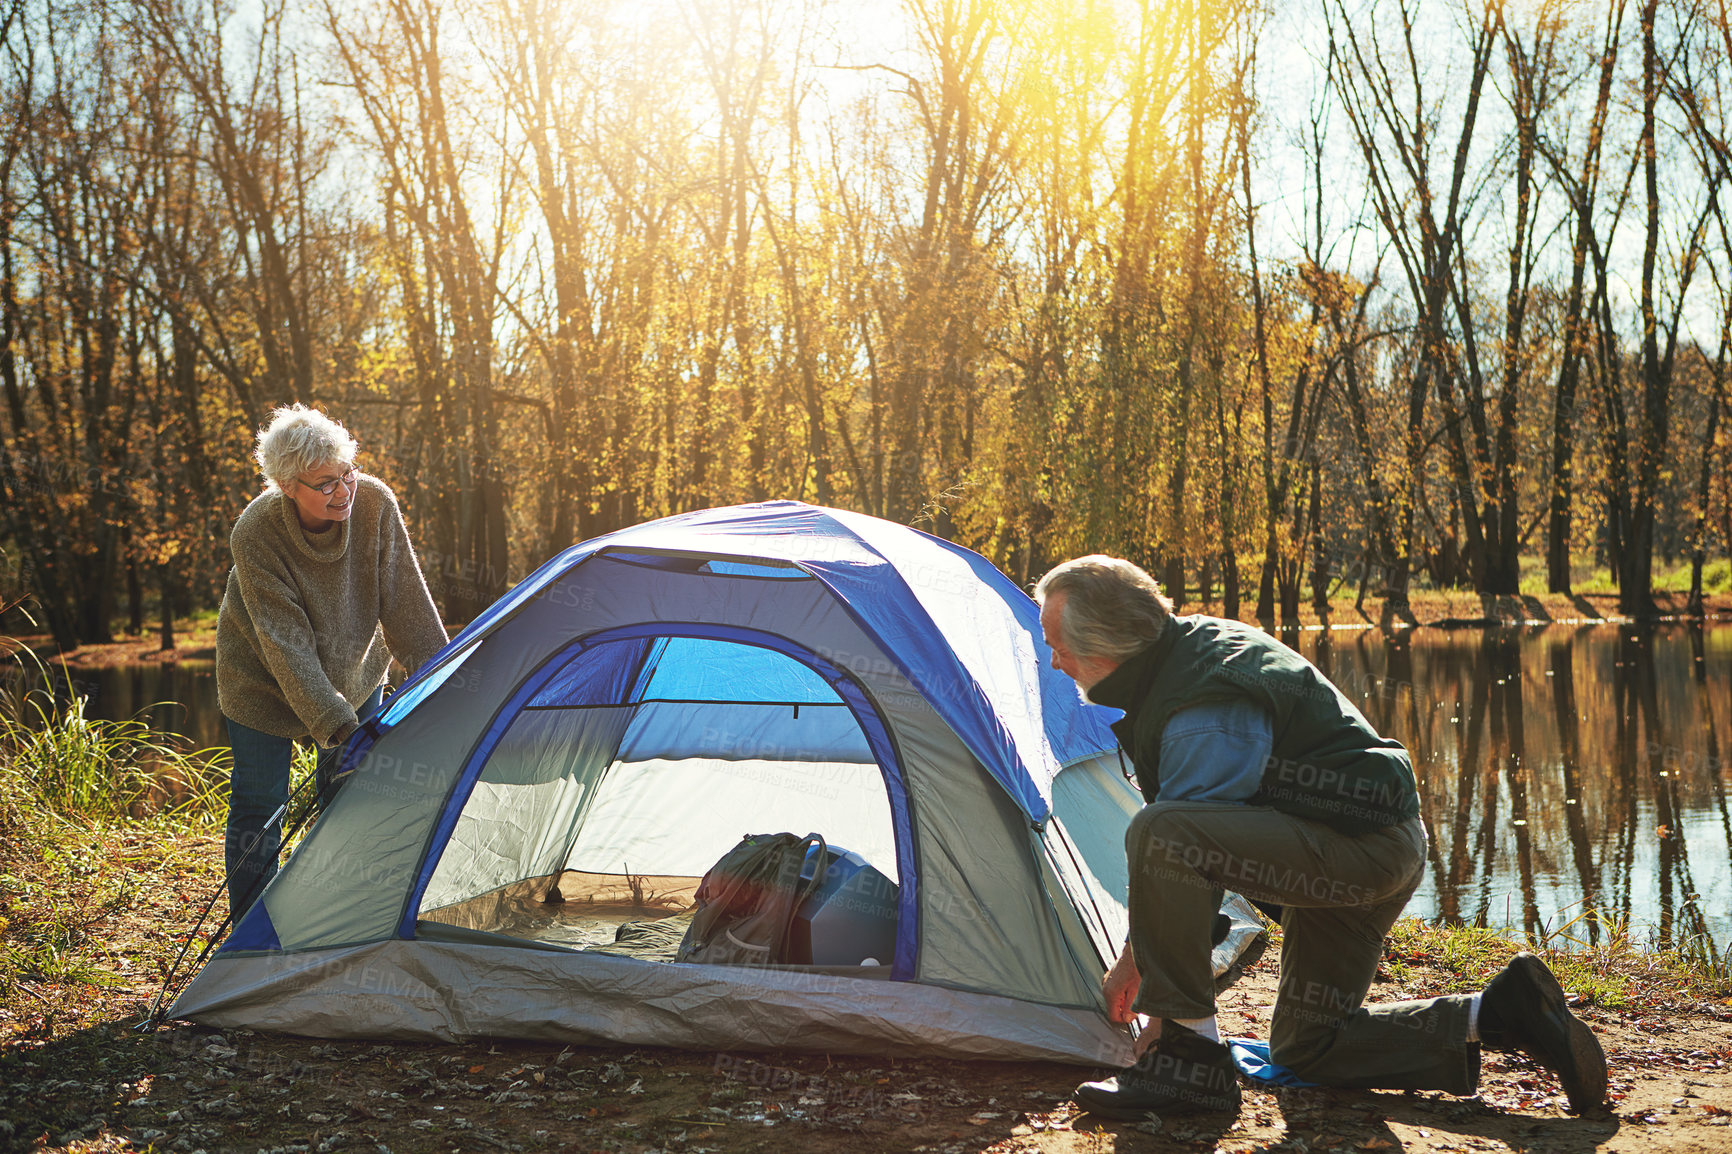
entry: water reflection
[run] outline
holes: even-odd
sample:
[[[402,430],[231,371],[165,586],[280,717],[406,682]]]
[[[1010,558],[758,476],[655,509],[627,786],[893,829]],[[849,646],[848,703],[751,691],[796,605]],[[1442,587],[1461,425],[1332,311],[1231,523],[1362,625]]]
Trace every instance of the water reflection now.
[[[1429,630],[1392,636],[1370,631],[1300,634],[1297,646],[1333,676],[1379,727],[1412,749],[1432,841],[1428,876],[1411,909],[1420,915],[1546,934],[1563,929],[1586,943],[1602,941],[1604,918],[1625,923],[1669,947],[1706,935],[1723,949],[1732,942],[1732,833],[1720,736],[1732,707],[1732,628],[1680,624],[1648,629],[1599,625],[1447,633]]]
[[[132,665],[90,670],[50,666],[46,671],[55,696],[63,702],[74,692],[87,698],[86,714],[91,718],[116,719],[142,718],[158,730],[184,735],[199,748],[227,746],[227,737],[217,701],[213,660],[188,660],[177,663]],[[6,663],[3,668],[9,689],[22,675],[25,689],[41,689],[44,680],[34,667]]]
[[[1646,629],[1605,625],[1556,625],[1532,629],[1384,634],[1376,630],[1283,632],[1283,638],[1320,665],[1381,730],[1402,740],[1412,751],[1432,841],[1427,877],[1410,910],[1421,916],[1543,933],[1565,928],[1582,942],[1599,943],[1605,934],[1600,917],[1627,922],[1640,942],[1647,931],[1661,944],[1678,945],[1705,933],[1723,950],[1732,945],[1732,827],[1722,742],[1732,727],[1732,626],[1675,625]],[[210,665],[188,663],[74,674],[95,716],[126,717],[157,702],[177,703],[149,711],[158,725],[191,735],[201,745],[224,744]]]

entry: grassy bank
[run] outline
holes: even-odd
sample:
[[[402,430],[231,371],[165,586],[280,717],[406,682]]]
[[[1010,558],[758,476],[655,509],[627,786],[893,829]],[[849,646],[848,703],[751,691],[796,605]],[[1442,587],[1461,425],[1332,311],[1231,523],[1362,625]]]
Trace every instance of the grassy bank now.
[[[1302,628],[1437,628],[1450,629],[1475,626],[1613,623],[1631,620],[1619,611],[1616,590],[1567,594],[1532,593],[1514,597],[1488,597],[1465,590],[1418,589],[1410,593],[1405,613],[1377,595],[1369,595],[1359,604],[1354,595],[1333,597],[1326,611],[1320,613],[1307,596],[1300,605],[1297,621],[1282,618],[1260,619],[1255,614],[1255,589],[1243,592],[1237,619],[1267,627],[1297,625]],[[1687,592],[1655,592],[1656,606],[1662,619],[1678,620],[1690,617]],[[1732,620],[1732,593],[1705,594],[1703,618],[1710,622]],[[1199,599],[1195,593],[1178,607],[1178,612],[1224,615],[1225,609],[1218,586],[1208,599]]]
[[[124,622],[113,622],[113,640],[107,643],[83,645],[63,652],[57,648],[51,636],[45,633],[24,632],[14,636],[0,636],[0,660],[17,657],[80,670],[107,668],[144,663],[193,662],[214,660],[217,615],[213,609],[176,622],[174,649],[163,649],[160,630],[149,627],[137,632],[130,631]]]
[[[1539,940],[1521,938],[1490,928],[1454,925],[1434,925],[1415,918],[1401,919],[1392,930],[1385,945],[1384,967],[1399,982],[1418,969],[1448,976],[1449,992],[1475,992],[1519,950],[1531,950],[1544,958],[1565,987],[1591,1004],[1623,1012],[1679,1003],[1723,1001],[1732,996],[1732,961],[1710,941],[1697,939],[1682,947],[1660,948],[1641,942],[1627,924],[1588,915]]]
[[[31,994],[39,983],[105,984],[124,979],[124,970],[142,959],[118,959],[104,939],[104,928],[134,907],[142,884],[165,870],[199,871],[200,863],[183,859],[188,841],[214,829],[224,811],[227,779],[226,750],[199,750],[138,720],[104,720],[87,717],[85,697],[58,701],[15,680],[0,700],[0,988],[8,998]]]
[[[1356,584],[1338,578],[1331,586],[1326,610],[1318,612],[1309,580],[1303,586],[1297,624],[1305,627],[1371,625],[1409,627],[1454,627],[1473,624],[1569,623],[1628,620],[1618,610],[1619,595],[1613,573],[1604,567],[1580,562],[1573,569],[1571,594],[1549,593],[1542,557],[1524,557],[1516,596],[1489,597],[1464,588],[1437,588],[1422,574],[1410,585],[1406,613],[1397,612],[1374,586],[1362,594]],[[1651,590],[1661,617],[1682,618],[1689,614],[1690,564],[1667,565],[1657,560]],[[1704,567],[1703,615],[1709,619],[1732,619],[1732,562],[1719,558]],[[1190,599],[1180,607],[1183,612],[1223,613],[1222,591],[1218,579],[1210,590],[1190,589]],[[1250,569],[1241,592],[1240,620],[1256,622],[1256,570]]]

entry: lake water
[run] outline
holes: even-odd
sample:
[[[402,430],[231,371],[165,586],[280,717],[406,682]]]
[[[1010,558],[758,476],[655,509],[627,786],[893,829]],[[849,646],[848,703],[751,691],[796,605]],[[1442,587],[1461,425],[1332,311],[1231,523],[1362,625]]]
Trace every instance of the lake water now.
[[[1638,943],[1678,944],[1705,933],[1723,950],[1732,947],[1732,822],[1727,801],[1732,734],[1732,626],[1555,624],[1528,629],[1417,631],[1388,635],[1374,629],[1305,630],[1281,635],[1332,677],[1382,731],[1399,739],[1412,751],[1432,842],[1427,879],[1409,908],[1416,915],[1544,934],[1563,930],[1585,942],[1603,939],[1599,917],[1628,924]],[[75,673],[94,716],[126,717],[144,708],[160,724],[205,745],[225,744],[210,663]]]
[[[1538,935],[1563,929],[1583,941],[1600,941],[1599,922],[1587,912],[1631,926],[1637,941],[1676,946],[1704,933],[1723,950],[1732,943],[1732,821],[1729,817],[1727,739],[1732,736],[1732,626],[1649,626],[1590,625],[1449,632],[1426,630],[1388,637],[1371,630],[1301,633],[1296,646],[1335,679],[1382,731],[1401,740],[1412,752],[1431,841],[1428,878],[1409,909],[1420,916],[1525,930]]]
[[[87,697],[86,716],[107,719],[124,719],[142,715],[158,729],[178,733],[202,748],[229,744],[217,703],[213,660],[206,659],[164,664],[139,664],[97,670],[48,668],[57,693],[63,700],[69,690]],[[18,676],[18,667],[9,661],[0,667],[9,688]],[[43,679],[28,666],[28,685],[39,688]]]

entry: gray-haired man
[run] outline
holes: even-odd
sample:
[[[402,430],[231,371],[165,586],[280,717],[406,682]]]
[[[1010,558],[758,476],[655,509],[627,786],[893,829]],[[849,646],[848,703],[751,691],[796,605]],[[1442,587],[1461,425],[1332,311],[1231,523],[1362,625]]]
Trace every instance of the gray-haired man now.
[[[1387,932],[1420,882],[1427,844],[1411,764],[1400,743],[1379,736],[1362,714],[1310,662],[1258,629],[1218,618],[1174,615],[1150,575],[1124,560],[1095,555],[1063,563],[1043,577],[1035,592],[1054,666],[1073,678],[1091,701],[1125,711],[1114,727],[1147,802],[1127,831],[1130,933],[1124,951],[1102,981],[1109,1018],[1128,1023],[1139,1012],[1158,1022],[1140,1036],[1137,1063],[1112,1078],[1078,1087],[1077,1102],[1107,1117],[1137,1117],[1148,1111],[1238,1110],[1236,1068],[1216,1031],[1209,934],[1223,889],[1283,906],[1281,973],[1270,1033],[1272,1058],[1313,1083],[1342,1087],[1475,1091],[1481,1046],[1524,1050],[1557,1074],[1576,1111],[1602,1104],[1607,1082],[1604,1054],[1589,1028],[1569,1013],[1558,981],[1536,956],[1521,953],[1480,993],[1364,1006]]]

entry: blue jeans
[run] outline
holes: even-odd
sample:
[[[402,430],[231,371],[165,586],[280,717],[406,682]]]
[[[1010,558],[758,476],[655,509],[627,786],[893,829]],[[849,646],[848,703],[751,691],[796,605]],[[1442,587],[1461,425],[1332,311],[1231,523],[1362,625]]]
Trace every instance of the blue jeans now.
[[[231,912],[236,923],[276,872],[282,837],[282,818],[266,829],[266,822],[288,801],[294,740],[261,732],[224,717],[232,752],[229,810],[225,835],[225,856]],[[318,751],[318,788],[323,792],[328,776],[336,770],[343,746]],[[382,691],[377,688],[356,713],[363,719],[376,710],[381,701]]]

